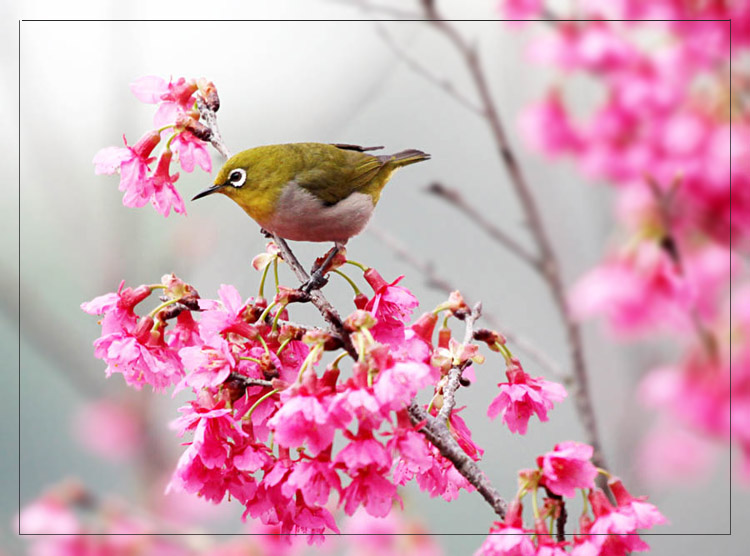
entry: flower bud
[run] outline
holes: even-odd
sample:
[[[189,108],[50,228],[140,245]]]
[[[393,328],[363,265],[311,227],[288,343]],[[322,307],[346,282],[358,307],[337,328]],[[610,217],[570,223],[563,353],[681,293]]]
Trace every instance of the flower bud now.
[[[373,289],[376,292],[388,285],[381,275],[373,268],[368,268],[364,273],[364,277],[368,283]]]
[[[161,140],[161,134],[156,130],[152,130],[143,135],[141,138],[132,148],[137,156],[142,159],[147,159],[151,154],[154,149],[159,143]]]
[[[438,316],[432,312],[427,312],[420,317],[411,327],[415,334],[427,342],[431,344],[435,326],[438,320]]]
[[[142,316],[139,320],[133,332],[133,335],[139,343],[146,344],[150,338],[152,328],[154,324],[154,319],[149,316]]]
[[[355,296],[354,300],[354,304],[356,308],[361,310],[365,308],[365,307],[369,301],[368,297],[364,294],[360,292]]]
[[[451,332],[450,328],[444,327],[439,330],[438,339],[438,346],[442,348],[448,349],[451,338]]]

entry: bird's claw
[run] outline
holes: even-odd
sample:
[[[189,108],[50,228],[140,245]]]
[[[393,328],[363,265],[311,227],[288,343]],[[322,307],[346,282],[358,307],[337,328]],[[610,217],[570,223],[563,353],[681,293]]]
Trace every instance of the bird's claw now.
[[[304,292],[309,294],[312,290],[316,290],[320,289],[325,286],[328,282],[328,280],[321,271],[323,269],[316,269],[311,275],[309,279],[305,283],[301,285],[299,289]]]

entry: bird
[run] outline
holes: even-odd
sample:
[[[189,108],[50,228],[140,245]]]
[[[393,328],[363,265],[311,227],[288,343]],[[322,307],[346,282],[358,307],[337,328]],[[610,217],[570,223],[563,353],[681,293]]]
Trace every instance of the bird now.
[[[430,159],[430,155],[418,149],[408,149],[388,155],[372,155],[370,151],[381,150],[383,146],[367,147],[352,144],[307,142],[259,146],[240,152],[228,159],[218,173],[213,184],[193,197],[193,201],[219,192],[234,201],[265,230],[288,240],[314,242],[333,242],[334,246],[323,263],[313,270],[313,278],[302,288],[307,290],[319,286],[323,277],[321,273],[350,238],[358,234],[365,228],[380,198],[383,189],[395,171],[405,166]]]

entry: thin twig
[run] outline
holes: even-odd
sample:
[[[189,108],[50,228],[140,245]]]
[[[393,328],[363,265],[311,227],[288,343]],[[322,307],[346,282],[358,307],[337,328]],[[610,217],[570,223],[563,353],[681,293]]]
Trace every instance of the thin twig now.
[[[681,183],[681,177],[675,178],[668,191],[664,192],[652,176],[646,175],[646,182],[650,189],[656,203],[663,230],[661,245],[673,262],[678,273],[681,277],[686,278],[686,271],[681,250],[674,231],[673,220],[673,200]],[[690,303],[687,309],[688,314],[695,332],[709,357],[716,359],[718,352],[718,343],[714,335],[704,321],[695,303]]]
[[[442,389],[443,404],[437,416],[437,420],[442,423],[447,422],[456,404],[455,396],[456,392],[460,386],[460,380],[463,372],[470,362],[464,364],[451,367],[448,374],[447,380]],[[465,331],[464,344],[468,344],[473,338],[474,324],[481,314],[482,309],[480,301],[474,305],[469,315],[465,317]]]
[[[427,286],[438,291],[448,294],[458,288],[438,273],[433,262],[419,258],[394,236],[376,225],[370,224],[366,230],[375,236],[393,251],[396,256],[423,274]],[[536,346],[532,341],[525,337],[509,330],[495,315],[484,311],[482,316],[492,327],[501,332],[505,338],[517,347],[539,366],[547,376],[552,376],[561,381],[568,387],[570,383],[570,375],[559,366],[556,361]]]
[[[332,331],[341,341],[345,350],[354,358],[357,359],[357,353],[352,341],[349,333],[344,329],[343,322],[339,314],[319,289],[314,289],[309,292],[311,301],[331,327]],[[284,239],[276,234],[273,234],[274,241],[279,248],[282,258],[290,267],[299,281],[302,283],[308,282],[309,276]]]
[[[472,112],[479,115],[483,115],[482,111],[476,104],[461,93],[449,80],[437,76],[415,59],[410,56],[395,40],[382,23],[376,23],[376,30],[383,40],[392,50],[411,70],[442,90]]]
[[[211,132],[210,142],[217,150],[221,154],[223,158],[228,159],[231,155],[229,150],[223,142],[218,126],[216,112],[208,108],[203,100],[198,96],[197,105],[201,117]]]
[[[430,193],[435,195],[445,200],[455,208],[464,214],[490,237],[505,247],[533,268],[539,271],[543,271],[543,264],[539,257],[531,253],[509,234],[485,217],[483,213],[470,204],[460,193],[457,189],[448,187],[438,182],[434,182],[425,189]]]
[[[499,155],[510,177],[511,184],[522,205],[530,230],[535,241],[543,264],[540,273],[547,283],[564,326],[570,349],[575,386],[574,400],[589,444],[594,448],[593,463],[600,467],[607,468],[603,453],[589,389],[587,367],[584,355],[580,325],[575,321],[566,301],[565,289],[560,271],[559,258],[553,246],[531,189],[509,144],[502,121],[496,108],[485,77],[476,48],[467,42],[454,26],[442,19],[433,0],[421,0],[426,19],[453,44],[463,59],[476,88]],[[606,489],[606,481],[600,484]]]
[[[273,387],[273,383],[268,380],[259,379],[248,377],[236,372],[231,372],[229,378],[230,379],[240,382],[246,387],[251,387],[255,386],[271,388]]]

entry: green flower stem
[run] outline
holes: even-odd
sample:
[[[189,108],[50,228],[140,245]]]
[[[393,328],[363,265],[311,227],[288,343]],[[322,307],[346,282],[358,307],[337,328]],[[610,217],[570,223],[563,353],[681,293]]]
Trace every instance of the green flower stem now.
[[[316,344],[312,348],[303,362],[298,373],[297,382],[299,384],[301,384],[304,373],[308,366],[310,366],[313,359],[316,358],[322,347],[322,344]]]
[[[250,361],[260,365],[263,363],[258,359],[252,357],[246,356],[239,356],[237,359]]]
[[[511,364],[513,356],[509,349],[505,345],[495,341],[495,346],[497,349],[503,356],[507,364]]]
[[[165,149],[168,150],[169,150],[171,146],[171,142],[178,136],[178,133],[176,132],[172,134],[167,141]]]
[[[355,296],[361,294],[361,292],[353,280],[350,278],[344,273],[337,269],[333,269],[335,270],[331,271],[339,275],[345,279],[353,289],[355,294]]]
[[[264,298],[264,289],[265,283],[268,273],[269,270],[271,266],[271,262],[269,260],[269,262],[265,267],[263,271],[262,276],[260,283],[259,290],[259,296],[260,298]]]
[[[254,411],[260,404],[271,396],[279,392],[281,389],[273,389],[259,398],[250,408],[247,412],[241,419],[246,421],[249,420],[251,416]]]
[[[345,262],[348,264],[350,264],[359,268],[364,272],[366,272],[370,268],[356,261],[347,259]]]
[[[293,339],[289,338],[288,338],[282,342],[276,353],[277,357],[280,356],[281,353],[291,341]]]
[[[279,318],[284,309],[287,307],[288,303],[285,303],[279,307],[274,317],[272,324],[272,332],[276,330],[277,328]]]
[[[278,256],[274,258],[273,266],[274,264],[274,272],[275,284],[277,292],[280,284],[278,268],[278,262],[279,258]]]
[[[532,509],[535,520],[540,518],[538,503],[538,485],[536,484],[532,494]]]
[[[349,354],[345,351],[344,351],[335,358],[331,365],[332,368],[338,368],[338,365],[343,358]]]
[[[265,340],[260,333],[257,336],[257,338],[262,344],[264,348],[266,355],[270,355],[270,351],[268,346]]]
[[[273,302],[263,311],[259,317],[257,322],[260,322],[261,324],[265,323],[265,320],[268,316],[270,312],[277,304],[277,302]]]

